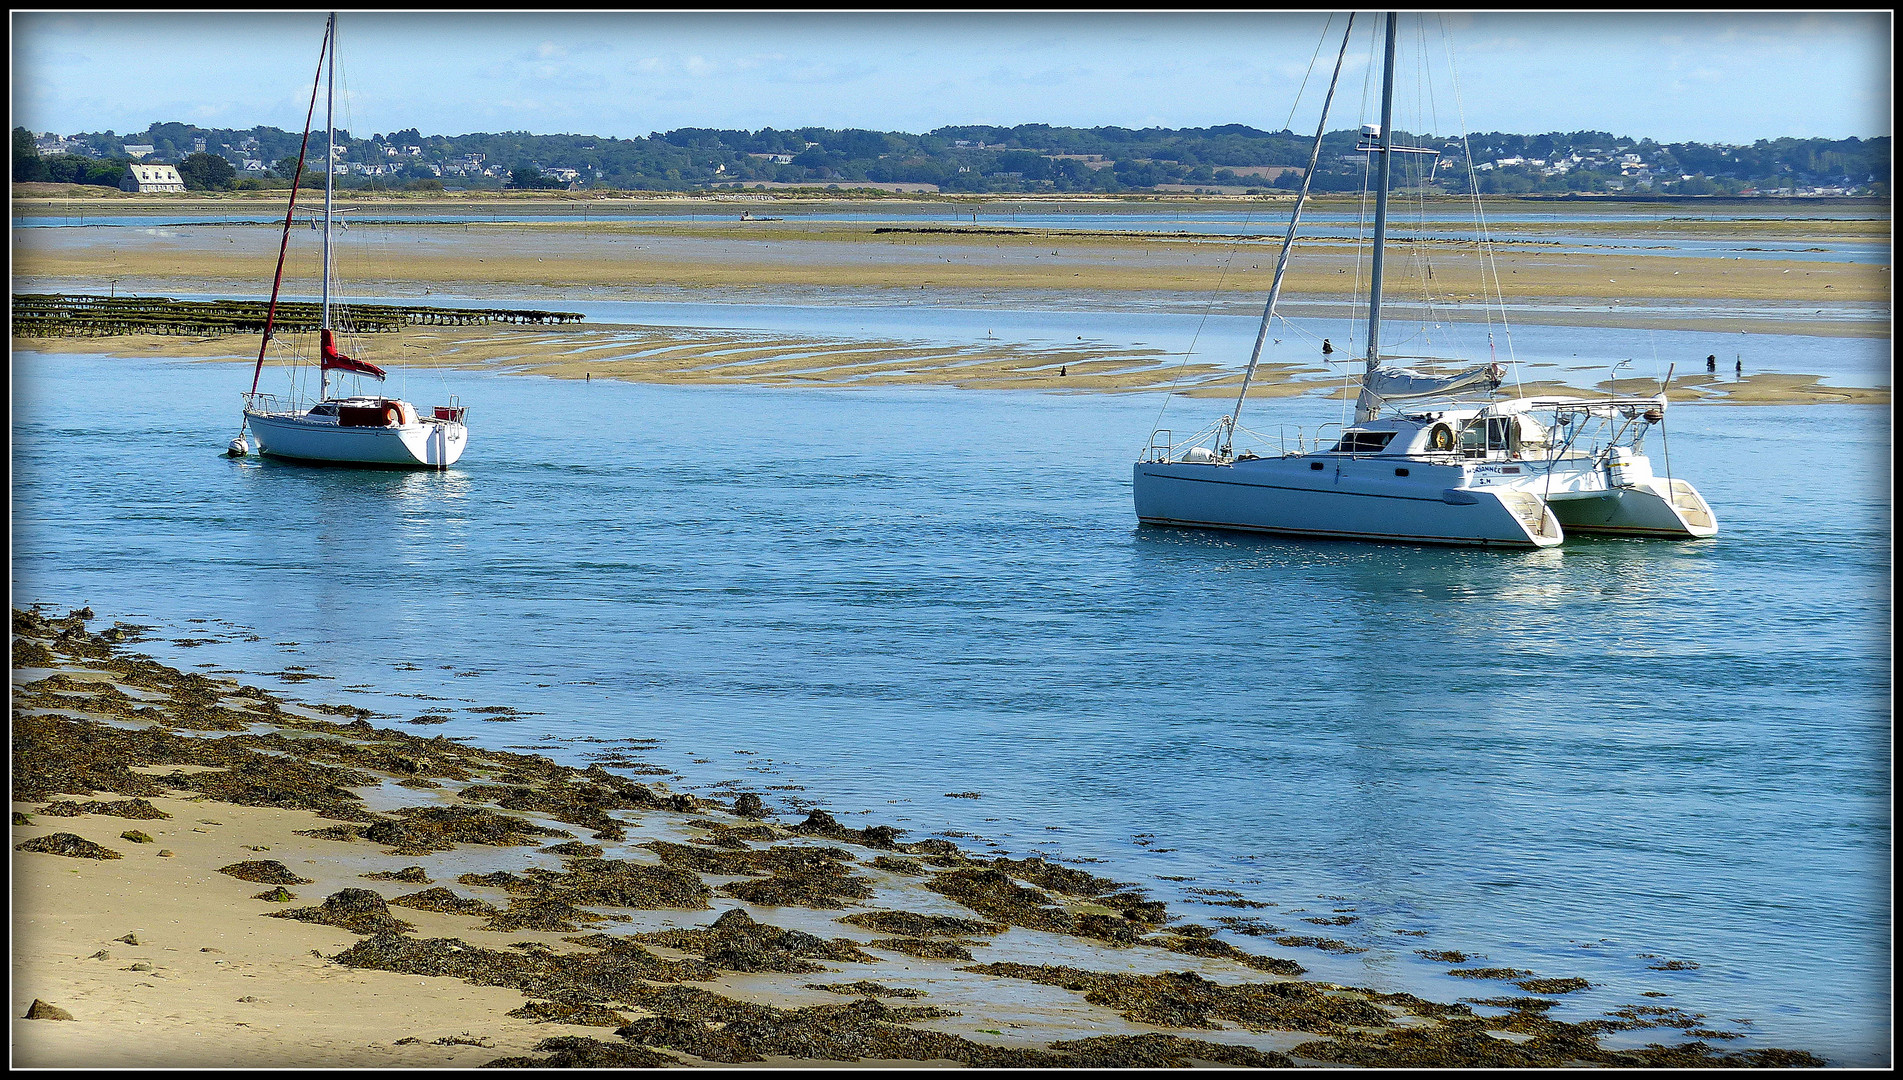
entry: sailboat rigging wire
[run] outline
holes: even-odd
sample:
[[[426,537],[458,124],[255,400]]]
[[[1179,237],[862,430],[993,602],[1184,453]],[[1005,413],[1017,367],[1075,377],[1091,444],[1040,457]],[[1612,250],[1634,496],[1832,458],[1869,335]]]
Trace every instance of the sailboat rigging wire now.
[[[1492,268],[1494,293],[1498,301],[1501,325],[1509,350],[1509,358],[1514,364],[1516,390],[1522,390],[1518,375],[1517,358],[1513,347],[1504,298],[1485,217],[1484,207],[1479,197],[1477,173],[1474,166],[1470,137],[1464,116],[1464,100],[1460,90],[1458,68],[1454,61],[1444,16],[1439,16],[1458,118],[1461,129],[1463,150],[1466,159],[1469,185],[1476,217],[1477,243],[1482,255],[1481,286],[1483,313],[1486,323],[1491,329],[1491,313],[1487,308],[1487,270]]]
[[[1309,163],[1290,218],[1290,224],[1280,251],[1269,295],[1248,364],[1245,370],[1235,409],[1229,419],[1231,429],[1236,424],[1259,360],[1264,341],[1272,324],[1278,299],[1299,225],[1301,212],[1309,191],[1324,139],[1328,114],[1338,83],[1339,75],[1352,34],[1353,13],[1349,17],[1327,94],[1324,100]]]
[[[317,72],[314,77],[312,94],[298,160],[292,179],[291,191],[270,300],[251,392],[255,395],[265,355],[271,339],[287,250],[289,233],[295,211],[298,188],[302,178],[302,170],[307,150],[317,91],[322,76],[325,57],[331,47],[334,22],[328,22],[320,53]]]
[[[1156,419],[1153,423],[1153,432],[1160,428],[1163,416],[1178,387],[1210,314],[1219,298],[1231,263],[1241,241],[1239,232],[1237,238],[1232,240],[1222,266],[1215,288],[1206,304],[1201,318],[1179,365],[1168,392],[1164,396]],[[1305,73],[1290,111],[1289,117],[1285,120],[1284,131],[1288,128],[1298,107],[1322,47],[1326,41],[1333,19],[1332,13],[1326,20],[1308,69]],[[1253,205],[1245,213],[1243,228],[1245,232],[1253,216]],[[1324,102],[1323,117],[1325,122],[1327,106]],[[1256,347],[1257,355],[1260,349],[1260,335]],[[1307,180],[1305,176],[1303,192],[1307,191]],[[1245,373],[1244,390],[1246,395],[1247,377]],[[1349,23],[1351,29],[1353,17],[1351,12]],[[1298,209],[1301,201],[1299,196],[1296,204]],[[1279,284],[1280,276],[1279,270],[1276,279]],[[1253,369],[1253,358],[1249,368]],[[1312,162],[1309,172],[1313,173]],[[1265,328],[1268,321],[1265,316]],[[1331,97],[1333,87],[1331,82]]]

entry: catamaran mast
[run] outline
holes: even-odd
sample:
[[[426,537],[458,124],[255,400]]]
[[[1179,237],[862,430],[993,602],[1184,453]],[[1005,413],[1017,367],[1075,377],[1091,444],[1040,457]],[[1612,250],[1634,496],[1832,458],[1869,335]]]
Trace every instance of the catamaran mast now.
[[[1379,144],[1376,150],[1379,156],[1369,308],[1368,347],[1365,370],[1369,374],[1380,368],[1380,321],[1388,199],[1391,172],[1393,84],[1398,15],[1391,12],[1386,17],[1386,35]],[[1377,404],[1374,396],[1366,387],[1364,374],[1364,387],[1357,401],[1356,422],[1363,423],[1372,419]]]
[[[1321,148],[1330,106],[1336,90],[1343,62],[1353,30],[1354,14],[1350,13],[1327,94],[1324,101],[1308,168],[1303,174],[1303,181],[1291,215],[1291,221],[1281,249],[1265,309],[1244,375],[1235,407],[1228,421],[1220,452],[1226,458],[1229,454],[1234,431],[1239,421],[1239,415],[1258,365],[1264,342],[1272,322],[1303,207],[1308,194]]]
[[[327,114],[325,209],[322,254],[322,308],[321,331],[327,336],[332,327],[330,300],[331,270],[331,236],[334,150],[334,93],[335,71],[335,12],[329,15],[328,33],[330,40],[329,63],[326,94]],[[328,383],[327,370],[320,359],[320,401],[328,399]]]

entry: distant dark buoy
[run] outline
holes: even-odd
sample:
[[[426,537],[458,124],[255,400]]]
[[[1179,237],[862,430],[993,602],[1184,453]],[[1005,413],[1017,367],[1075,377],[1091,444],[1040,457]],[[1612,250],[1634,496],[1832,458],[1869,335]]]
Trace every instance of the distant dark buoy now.
[[[1329,340],[1325,338],[1322,344],[1322,352],[1324,355],[1331,354],[1335,351],[1334,348]]]

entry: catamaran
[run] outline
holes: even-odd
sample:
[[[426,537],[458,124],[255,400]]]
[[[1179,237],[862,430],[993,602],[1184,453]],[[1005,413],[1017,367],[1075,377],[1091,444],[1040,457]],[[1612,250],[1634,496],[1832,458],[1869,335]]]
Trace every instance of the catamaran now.
[[[1688,539],[1716,535],[1716,517],[1691,482],[1655,465],[1643,450],[1647,433],[1664,430],[1669,372],[1654,395],[1638,396],[1501,398],[1504,368],[1491,362],[1441,376],[1389,365],[1381,350],[1381,312],[1391,164],[1395,154],[1435,151],[1394,145],[1392,123],[1397,15],[1387,15],[1380,125],[1364,125],[1359,151],[1377,155],[1367,342],[1354,419],[1333,442],[1276,451],[1248,449],[1234,450],[1242,410],[1272,322],[1353,26],[1351,15],[1251,355],[1233,411],[1180,443],[1158,428],[1132,469],[1136,516],[1145,524],[1366,540],[1527,548],[1555,547],[1571,532]]]
[[[332,303],[332,242],[334,170],[334,106],[336,18],[334,12],[328,19],[319,64],[320,78],[328,67],[323,235],[322,310],[318,346],[319,393],[315,403],[298,401],[294,389],[287,403],[258,389],[267,352],[272,342],[290,230],[296,211],[299,183],[294,179],[252,390],[244,394],[243,426],[228,448],[233,457],[249,453],[243,430],[248,427],[263,454],[306,461],[368,466],[447,468],[459,459],[467,445],[466,409],[454,399],[423,417],[408,401],[377,394],[352,394],[332,398],[332,377],[366,377],[382,383],[387,374],[381,367],[339,352]],[[315,79],[295,176],[301,179],[310,137],[318,83]]]

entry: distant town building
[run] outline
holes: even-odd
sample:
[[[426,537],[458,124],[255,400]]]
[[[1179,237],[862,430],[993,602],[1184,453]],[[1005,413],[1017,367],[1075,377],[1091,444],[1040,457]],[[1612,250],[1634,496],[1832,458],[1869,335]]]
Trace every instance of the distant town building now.
[[[138,145],[128,144],[123,146],[124,151],[130,158],[141,159],[154,153],[156,148],[152,145]]]
[[[160,165],[130,164],[128,168],[128,175],[122,179],[119,186],[123,191],[140,193],[163,192],[184,192],[186,188],[181,176],[174,165]]]

